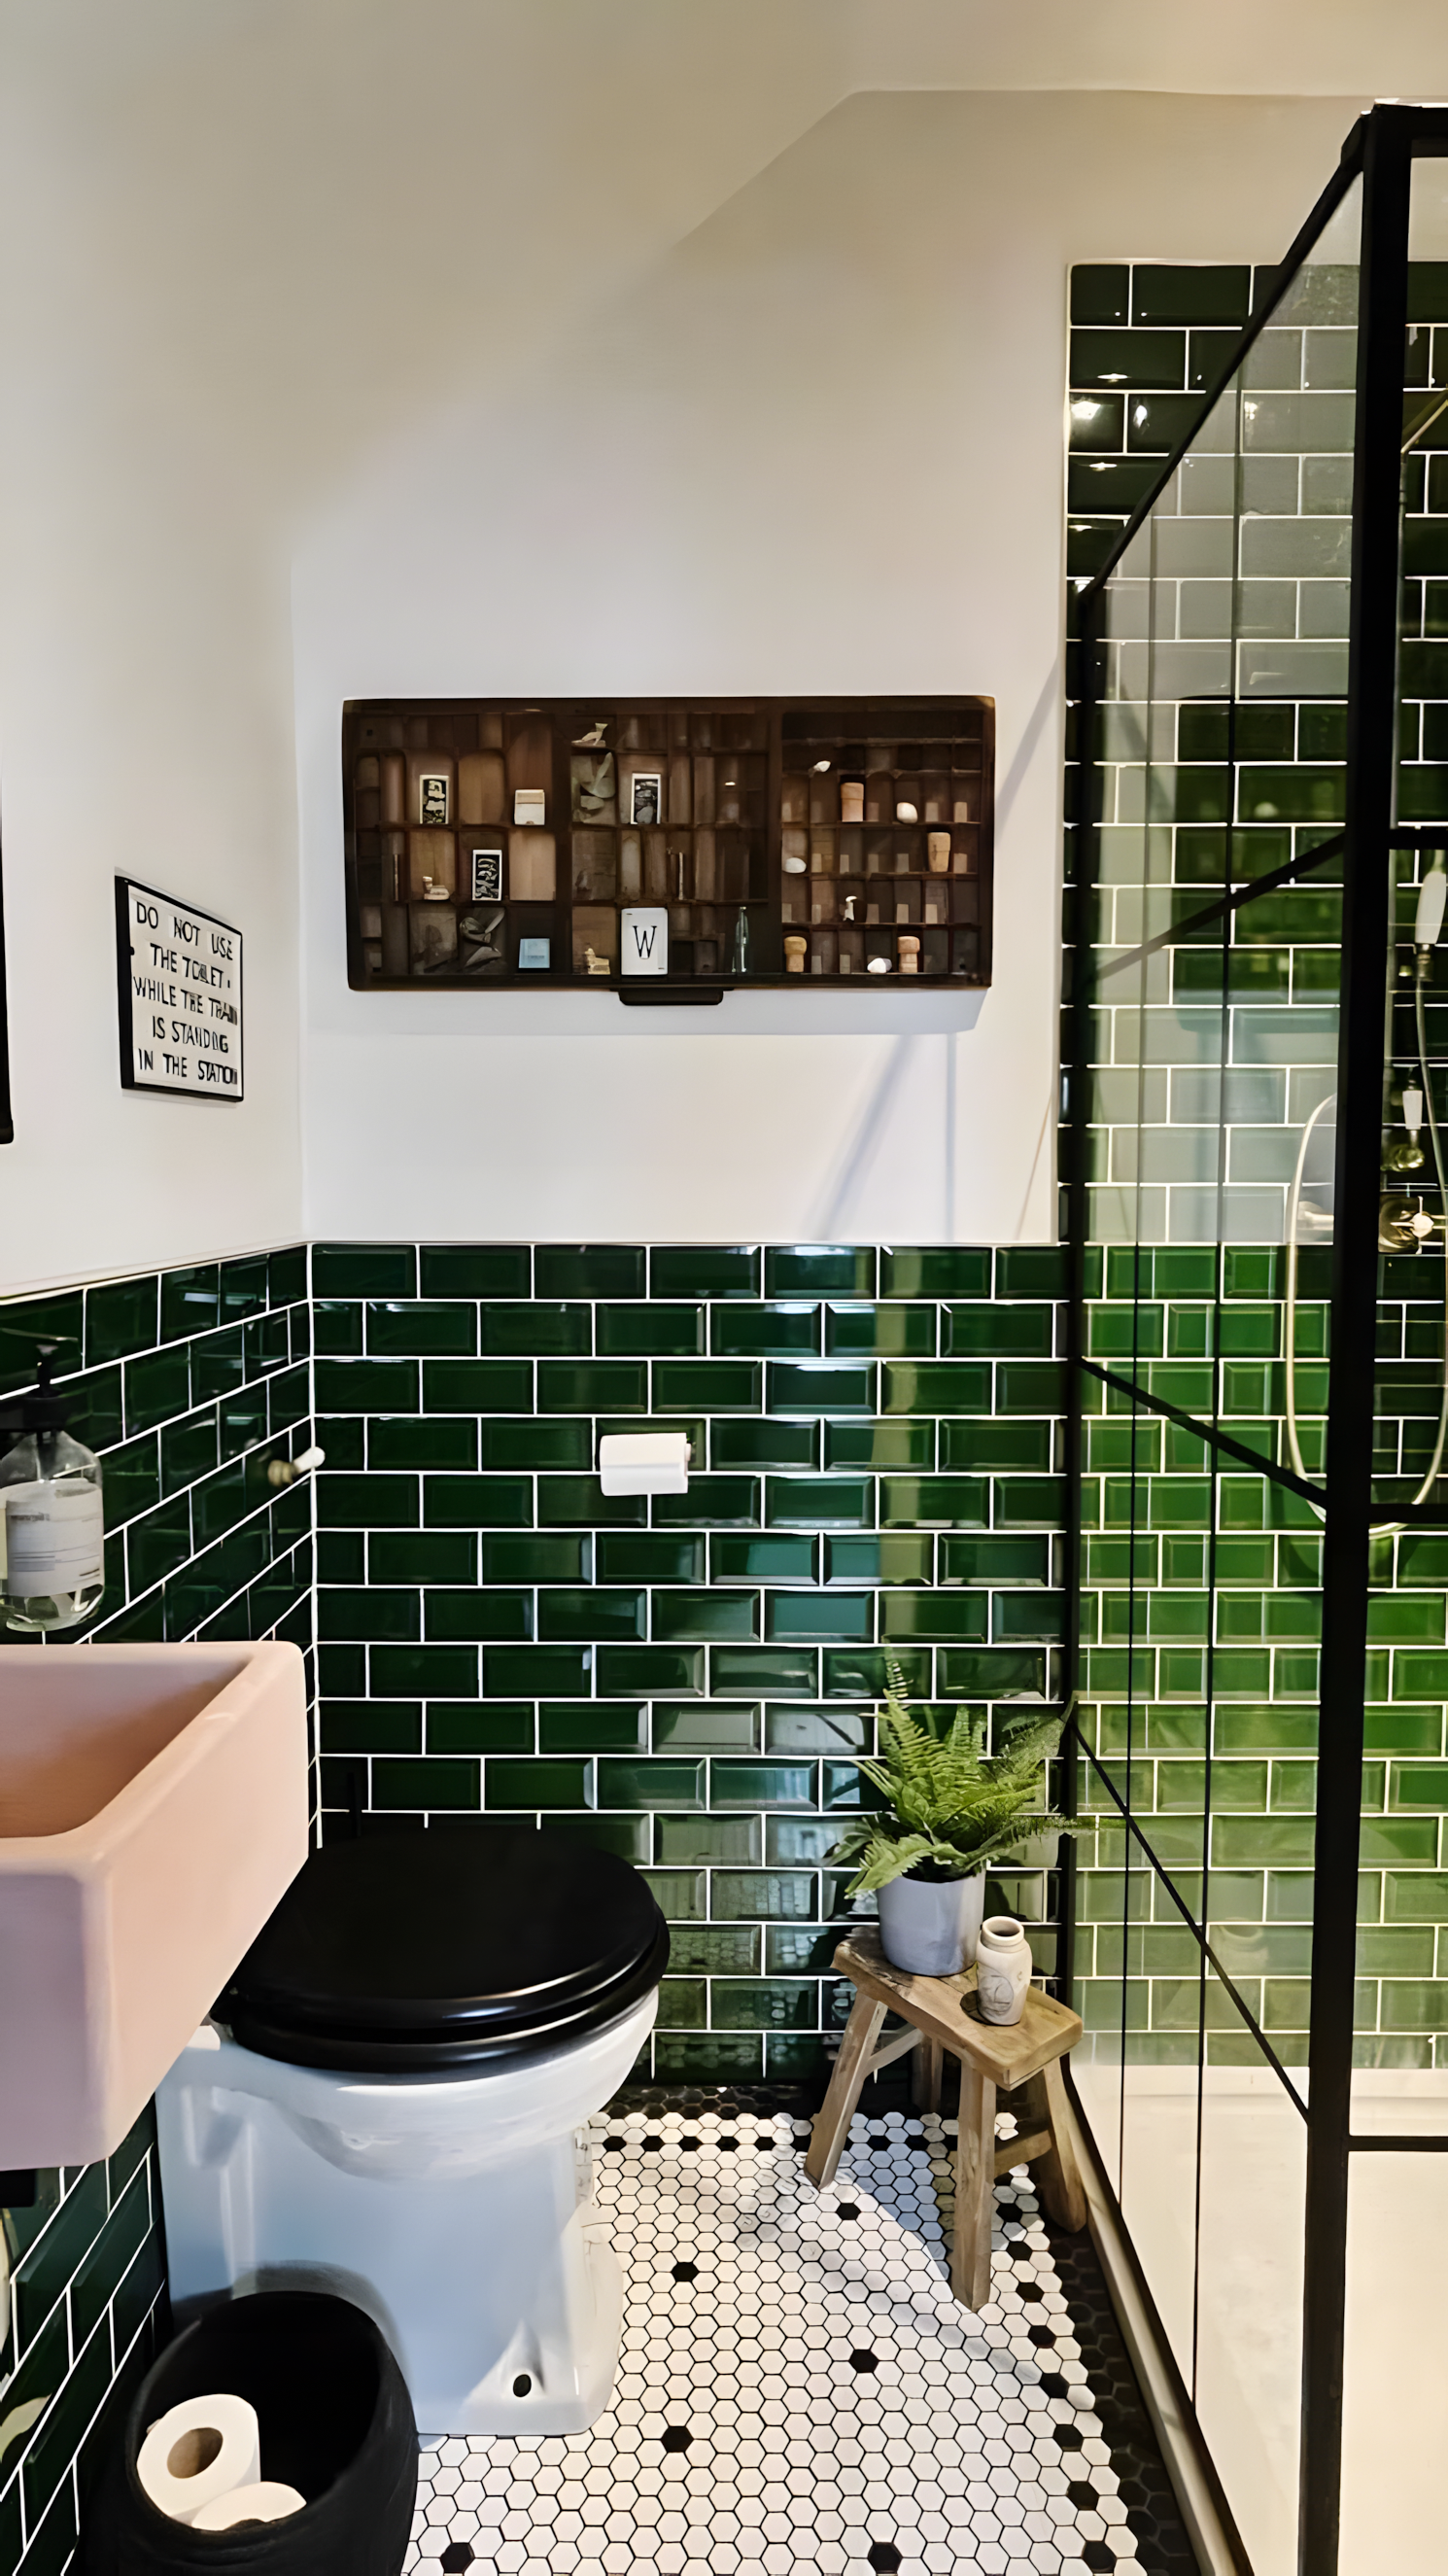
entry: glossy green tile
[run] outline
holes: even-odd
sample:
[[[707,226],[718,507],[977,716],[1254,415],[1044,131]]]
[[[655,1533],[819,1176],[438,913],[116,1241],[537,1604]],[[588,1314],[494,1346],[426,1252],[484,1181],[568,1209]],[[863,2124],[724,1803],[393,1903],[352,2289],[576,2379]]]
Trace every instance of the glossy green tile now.
[[[367,1575],[372,1584],[403,1583],[430,1585],[472,1585],[477,1579],[477,1540],[470,1531],[454,1533],[409,1531],[376,1533],[367,1541]]]
[[[270,1253],[267,1261],[269,1302],[273,1308],[286,1307],[306,1298],[308,1291],[308,1248],[299,1245]]]
[[[714,1648],[711,1655],[711,1686],[714,1696],[743,1695],[758,1698],[769,1696],[818,1698],[818,1659],[813,1650],[767,1645],[753,1647],[725,1645]]]
[[[429,1757],[398,1759],[382,1757],[372,1762],[372,1804],[381,1811],[415,1809],[476,1810],[481,1806],[481,1773],[478,1761],[459,1757],[447,1759]]]
[[[593,1762],[510,1762],[504,1756],[487,1765],[487,1803],[498,1808],[553,1808],[557,1806],[593,1806]]]
[[[115,1364],[95,1370],[78,1374],[65,1380],[64,1391],[69,1408],[67,1427],[73,1437],[101,1452],[120,1442],[124,1432],[122,1368]],[[23,1366],[20,1373],[22,1382],[29,1382],[34,1370]]]
[[[125,1430],[132,1436],[186,1412],[191,1402],[189,1348],[184,1346],[165,1348],[127,1362],[124,1371]]]
[[[318,1518],[321,1526],[334,1528],[383,1527],[401,1528],[415,1526],[419,1516],[419,1489],[416,1477],[378,1474],[346,1475],[322,1472],[315,1478]]]
[[[1048,1584],[1051,1576],[1051,1543],[1048,1536],[1042,1535],[947,1537],[942,1540],[939,1579],[942,1585],[975,1584]]]
[[[524,1360],[436,1360],[424,1360],[421,1371],[423,1409],[430,1414],[532,1413],[533,1405],[533,1364]]]
[[[315,1539],[318,1582],[361,1586],[366,1580],[366,1538],[360,1530],[331,1530],[320,1528]]]
[[[822,1696],[877,1703],[884,1698],[886,1655],[884,1648],[850,1647],[824,1649],[822,1656]],[[907,1646],[891,1653],[890,1660],[898,1664],[904,1677],[907,1698],[911,1700],[929,1698],[931,1682],[929,1653]],[[955,1692],[956,1685],[942,1685]]]
[[[788,1644],[841,1643],[869,1643],[874,1637],[874,1595],[869,1592],[854,1594],[831,1592],[770,1593],[767,1600],[765,1633],[770,1641]]]
[[[835,1295],[869,1297],[874,1293],[876,1260],[874,1246],[788,1246],[768,1248],[764,1253],[766,1297],[814,1296],[823,1297]]]
[[[712,1581],[791,1581],[813,1583],[817,1576],[818,1544],[813,1537],[788,1535],[752,1536],[719,1534],[710,1541],[710,1565]]]
[[[106,2167],[103,2163],[89,2166],[58,2207],[36,2242],[29,2248],[13,2277],[12,2314],[21,2349],[28,2349],[105,2224],[108,2212]]]
[[[985,1419],[943,1422],[940,1427],[940,1462],[943,1468],[998,1472],[1012,1470],[1044,1472],[1050,1468],[1052,1453],[1052,1429],[1049,1421]]]
[[[930,1469],[936,1462],[936,1425],[933,1420],[900,1418],[893,1420],[826,1422],[824,1426],[823,1462],[826,1468],[883,1470],[906,1468]]]
[[[705,1345],[705,1310],[697,1305],[640,1304],[598,1307],[595,1315],[596,1345],[600,1357],[690,1357],[703,1352]]]
[[[764,1933],[766,1967],[773,1973],[825,1974],[830,1970],[840,1934],[837,1929],[800,1928],[789,1926],[768,1926]]]
[[[863,1710],[786,1704],[767,1708],[765,1716],[765,1750],[775,1755],[806,1754],[847,1755],[872,1749],[875,1738],[874,1717]]]
[[[207,1408],[185,1419],[168,1424],[160,1434],[161,1470],[163,1490],[170,1494],[202,1477],[217,1466],[219,1454],[217,1420],[214,1408]]]
[[[937,1348],[937,1309],[932,1305],[830,1305],[825,1312],[825,1350],[831,1357],[933,1358]]]
[[[991,1406],[990,1369],[969,1362],[886,1363],[882,1371],[881,1408],[887,1413],[940,1415],[988,1413]]]
[[[373,1302],[364,1307],[367,1355],[381,1358],[444,1355],[472,1355],[477,1347],[477,1310],[470,1304],[437,1301]]]
[[[411,1297],[417,1294],[416,1257],[412,1245],[313,1245],[310,1258],[313,1296],[368,1297]]]
[[[272,1438],[280,1438],[286,1430],[310,1417],[312,1405],[307,1368],[303,1366],[276,1375],[267,1381],[268,1408]]]
[[[264,1312],[268,1301],[267,1266],[266,1256],[260,1255],[225,1261],[219,1267],[219,1322],[230,1324]]]
[[[874,1485],[868,1480],[838,1478],[769,1478],[766,1482],[765,1518],[769,1526],[795,1526],[811,1529],[869,1527],[874,1519]]]
[[[1048,1358],[1055,1347],[1056,1309],[1049,1304],[981,1303],[951,1307],[946,1310],[948,1340],[945,1346],[955,1356]]]
[[[1129,309],[1131,270],[1127,265],[1077,264],[1070,271],[1070,319],[1074,324],[1125,325],[1131,318]]]
[[[601,1644],[596,1651],[597,1689],[600,1696],[641,1697],[672,1696],[705,1691],[705,1650],[701,1647],[679,1646],[628,1646]]]
[[[532,1647],[491,1645],[483,1650],[483,1693],[485,1697],[513,1699],[533,1698],[578,1699],[589,1694],[592,1657],[589,1649],[544,1644]]]
[[[645,1294],[645,1253],[639,1248],[614,1245],[590,1246],[539,1245],[534,1248],[535,1295],[546,1298],[579,1299],[642,1298]]]
[[[758,1297],[760,1290],[760,1255],[755,1249],[743,1247],[655,1247],[650,1256],[649,1294],[655,1299],[681,1298]]]
[[[816,1881],[813,1873],[801,1871],[720,1870],[713,1879],[712,1898],[717,1919],[791,1922],[810,1921],[816,1910]]]
[[[573,1590],[544,1588],[538,1596],[539,1636],[544,1640],[585,1642],[607,1640],[622,1642],[643,1639],[647,1632],[647,1594],[638,1590],[592,1588]]]
[[[881,1599],[881,1636],[890,1642],[910,1640],[918,1643],[985,1642],[989,1633],[990,1598],[986,1593],[965,1591],[884,1593]]]
[[[418,1645],[374,1645],[369,1653],[370,1687],[379,1696],[403,1698],[432,1696],[457,1698],[476,1694],[478,1654],[475,1646],[455,1644],[426,1644]],[[505,1695],[520,1696],[516,1690]]]
[[[990,1488],[983,1477],[888,1477],[882,1480],[880,1498],[881,1525],[917,1526],[939,1530],[984,1528],[990,1515]]]
[[[761,1935],[757,1926],[705,1927],[683,1926],[671,1936],[670,1965],[682,1974],[739,1976],[756,1973],[760,1966]]]
[[[647,1369],[641,1364],[623,1361],[579,1362],[545,1361],[538,1363],[538,1403],[540,1411],[553,1412],[634,1414],[648,1410]]]
[[[68,2473],[83,2436],[101,2404],[111,2380],[111,2347],[108,2323],[103,2319],[93,2330],[48,2414],[42,2418],[20,2472],[28,2528],[33,2535],[26,2552],[28,2567],[37,2576],[58,2576],[67,2565],[77,2529]]]
[[[592,1319],[589,1307],[579,1304],[554,1304],[533,1301],[482,1305],[478,1311],[478,1350],[487,1355],[550,1357],[586,1354],[591,1350]]]
[[[653,1502],[654,1525],[704,1528],[749,1527],[759,1521],[760,1488],[755,1480],[742,1476],[696,1476],[691,1472],[689,1490],[685,1496],[659,1496]]]
[[[703,1413],[757,1410],[761,1401],[762,1371],[759,1364],[747,1361],[701,1360],[693,1361],[655,1361],[652,1371],[654,1408],[659,1412],[693,1411]]]
[[[876,1409],[875,1368],[871,1365],[853,1365],[824,1361],[813,1363],[774,1362],[767,1366],[768,1405],[772,1411],[818,1415],[873,1414]]]
[[[34,1339],[57,1340],[62,1346],[57,1355],[57,1376],[68,1377],[79,1369],[84,1358],[84,1292],[79,1288],[36,1297],[7,1300],[0,1304],[0,1390],[22,1389],[34,1381]]]
[[[601,1533],[596,1543],[597,1575],[600,1582],[651,1584],[701,1583],[704,1579],[706,1542],[702,1536],[677,1536],[662,1532],[651,1533],[622,1531]]]
[[[761,2081],[765,2074],[763,2044],[758,2036],[748,2037],[665,2033],[655,2041],[655,2064],[658,2082],[671,2084],[710,2083],[748,2084]]]
[[[819,1355],[821,1344],[821,1309],[814,1303],[781,1303],[757,1305],[719,1304],[710,1316],[711,1349],[716,1356],[738,1356],[764,1359]]]
[[[369,1588],[350,1590],[325,1587],[319,1592],[317,1605],[318,1635],[329,1640],[356,1640],[413,1641],[421,1637],[421,1598],[416,1590]]]
[[[419,1287],[423,1298],[528,1298],[530,1291],[530,1254],[527,1245],[445,1245],[419,1248]]]
[[[476,1465],[477,1449],[476,1425],[469,1419],[424,1418],[415,1415],[411,1418],[371,1420],[367,1427],[367,1461],[369,1470],[425,1469],[469,1471]]]
[[[934,1537],[895,1532],[876,1537],[847,1538],[833,1537],[825,1539],[825,1580],[832,1585],[844,1583],[931,1583],[933,1575]]]
[[[679,1866],[759,1863],[763,1852],[762,1822],[756,1816],[699,1817],[687,1813],[676,1815],[658,1815],[655,1822],[655,1857],[661,1864]],[[719,1906],[716,1881],[714,1913],[734,1910]]]
[[[415,1361],[318,1358],[314,1365],[315,1400],[320,1411],[343,1413],[417,1414],[418,1408],[418,1369]]]
[[[422,1749],[422,1707],[416,1702],[376,1700],[327,1700],[320,1710],[320,1750],[325,1754],[420,1753]]]
[[[635,1762],[601,1759],[598,1771],[598,1800],[601,1807],[686,1810],[703,1808],[706,1801],[706,1763],[652,1758]]]
[[[759,1596],[747,1591],[707,1590],[667,1591],[654,1597],[652,1611],[652,1636],[656,1642],[750,1642],[759,1635]]]
[[[667,1974],[659,1987],[657,2028],[664,2031],[680,2028],[703,2030],[707,2020],[707,1988],[702,1980],[688,1980]]]
[[[711,1422],[709,1432],[709,1464],[716,1469],[775,1467],[809,1469],[818,1465],[819,1425],[809,1421],[783,1422],[767,1419],[719,1419]]]
[[[500,1533],[485,1536],[481,1543],[482,1573],[486,1582],[516,1584],[581,1582],[588,1578],[589,1541],[579,1536]]]
[[[995,1257],[995,1294],[998,1299],[1022,1297],[1064,1299],[1070,1291],[1069,1248],[1062,1246],[1010,1246],[998,1250]],[[1100,1294],[1099,1284],[1088,1287],[1088,1294]],[[1099,1251],[1093,1257],[1099,1262]]]
[[[555,1418],[529,1418],[482,1420],[478,1426],[478,1464],[485,1468],[553,1471],[586,1470],[591,1464],[593,1451],[592,1434],[588,1422]]]
[[[882,1297],[947,1299],[991,1296],[991,1251],[974,1248],[885,1247],[880,1253],[880,1293]]]
[[[647,1520],[648,1502],[638,1497],[605,1497],[597,1477],[541,1476],[538,1482],[537,1514],[540,1527],[556,1527],[605,1525],[642,1527]]]
[[[154,1346],[158,1338],[158,1279],[154,1273],[142,1278],[118,1281],[86,1290],[84,1359],[87,1366],[105,1363]]]
[[[813,2030],[818,2027],[819,1987],[814,1979],[787,1980],[783,1979],[737,1980],[720,1977],[711,1989],[713,2023],[718,2029],[761,2028]]]
[[[124,2186],[112,2176],[113,2206],[102,2231],[78,2267],[70,2291],[72,2331],[78,2345],[87,2341],[101,2319],[113,2295],[153,2230],[147,2174],[135,2171]],[[82,2493],[89,2491],[83,2456]],[[99,2421],[105,2423],[105,2409]]]
[[[426,1747],[429,1754],[533,1753],[534,1747],[535,1715],[530,1703],[484,1703],[472,1699],[455,1703],[432,1701],[426,1710]]]
[[[425,1628],[429,1642],[513,1640],[530,1640],[534,1634],[533,1594],[528,1591],[458,1588],[437,1584],[429,1586],[425,1596]],[[538,1634],[548,1633],[540,1620]]]
[[[191,1552],[191,1521],[189,1500],[184,1496],[133,1522],[128,1528],[124,1541],[128,1591],[133,1598],[170,1574],[188,1558]]]
[[[544,1754],[622,1754],[647,1752],[647,1711],[622,1703],[578,1702],[545,1703],[538,1712],[538,1750]],[[641,1803],[630,1799],[615,1799],[600,1789],[600,1803],[605,1805]]]
[[[233,1395],[246,1384],[247,1376],[244,1330],[238,1327],[230,1330],[205,1336],[189,1346],[191,1383],[196,1401]],[[284,1323],[284,1317],[270,1318],[273,1323]],[[360,1329],[356,1346],[360,1351]],[[133,1362],[133,1367],[146,1365]]]
[[[760,1713],[757,1707],[737,1703],[718,1705],[686,1702],[677,1707],[655,1702],[652,1715],[654,1753],[701,1753],[758,1751],[760,1736]]]
[[[364,1697],[368,1689],[367,1652],[361,1645],[323,1645],[318,1646],[316,1658],[319,1686],[324,1695],[345,1698]],[[173,1633],[184,1634],[184,1624],[179,1622]]]

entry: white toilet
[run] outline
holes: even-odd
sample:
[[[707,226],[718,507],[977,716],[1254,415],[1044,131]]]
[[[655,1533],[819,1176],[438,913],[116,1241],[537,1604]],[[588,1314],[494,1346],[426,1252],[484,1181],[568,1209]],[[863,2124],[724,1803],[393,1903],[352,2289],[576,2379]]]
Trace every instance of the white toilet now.
[[[582,2431],[609,2401],[620,2329],[621,2275],[591,2196],[587,2160],[574,2135],[625,2080],[653,2023],[669,1935],[646,1882],[625,1863],[560,1836],[481,1820],[476,1827],[334,1843],[310,1856],[204,2026],[163,2081],[157,2102],[170,2295],[182,2318],[218,2297],[262,2288],[321,2287],[345,2294],[373,2316],[397,2353],[425,2436]]]

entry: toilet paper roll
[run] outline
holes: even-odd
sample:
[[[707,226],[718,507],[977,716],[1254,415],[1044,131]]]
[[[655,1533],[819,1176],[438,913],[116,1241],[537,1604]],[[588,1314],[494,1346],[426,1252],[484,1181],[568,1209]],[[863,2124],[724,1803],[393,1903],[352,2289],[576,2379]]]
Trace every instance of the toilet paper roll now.
[[[242,2486],[256,2483],[259,2473],[259,2426],[254,2408],[246,2401],[229,2393],[213,2393],[183,2401],[151,2425],[140,2448],[136,2473],[150,2501],[173,2519],[191,2523],[202,2508]]]
[[[307,2500],[291,2486],[279,2482],[262,2481],[238,2487],[201,2508],[194,2517],[192,2527],[199,2531],[222,2531],[245,2525],[277,2522],[302,2509]]]
[[[686,1433],[632,1434],[607,1435],[600,1439],[598,1455],[601,1487],[605,1496],[624,1495],[684,1494],[688,1489],[688,1470],[692,1453]]]

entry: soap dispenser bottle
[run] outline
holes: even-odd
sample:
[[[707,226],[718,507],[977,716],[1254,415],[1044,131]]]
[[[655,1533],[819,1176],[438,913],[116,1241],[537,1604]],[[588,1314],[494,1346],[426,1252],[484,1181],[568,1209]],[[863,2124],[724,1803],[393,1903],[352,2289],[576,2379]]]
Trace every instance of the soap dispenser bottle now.
[[[40,1341],[36,1387],[0,1410],[0,1434],[18,1431],[20,1436],[0,1459],[0,1604],[8,1629],[31,1633],[76,1626],[93,1612],[104,1592],[102,1469],[95,1454],[65,1431],[66,1403],[50,1386],[57,1344]]]

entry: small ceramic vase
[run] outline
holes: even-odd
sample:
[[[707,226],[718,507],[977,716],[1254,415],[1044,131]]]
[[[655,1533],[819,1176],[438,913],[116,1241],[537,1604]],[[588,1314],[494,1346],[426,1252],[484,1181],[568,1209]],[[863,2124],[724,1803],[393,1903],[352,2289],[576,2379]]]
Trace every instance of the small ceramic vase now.
[[[885,1954],[892,1965],[914,1974],[951,1977],[974,1962],[984,1903],[984,1875],[977,1873],[967,1877],[931,1882],[904,1875],[881,1887],[878,1897],[880,1932]]]
[[[927,858],[930,871],[937,874],[948,874],[951,862],[951,837],[949,832],[930,832],[927,837]]]
[[[977,1944],[977,1999],[983,2020],[998,2026],[1014,2025],[1020,2021],[1032,1974],[1032,1954],[1020,1923],[1012,1918],[996,1917],[983,1921]]]
[[[841,822],[845,824],[862,824],[864,820],[865,789],[863,780],[840,780]]]

